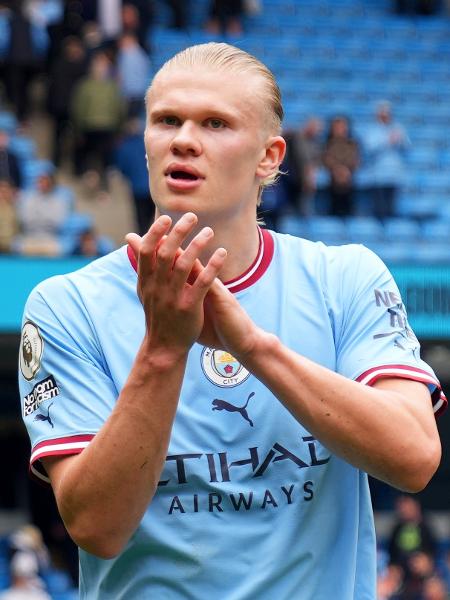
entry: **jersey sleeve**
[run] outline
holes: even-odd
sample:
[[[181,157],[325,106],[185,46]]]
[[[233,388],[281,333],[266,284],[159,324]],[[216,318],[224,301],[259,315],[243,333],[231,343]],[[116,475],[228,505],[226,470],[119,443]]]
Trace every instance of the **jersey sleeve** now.
[[[371,251],[363,246],[348,246],[352,256],[346,261],[342,275],[344,283],[341,287],[344,295],[343,302],[345,306],[340,334],[337,340],[337,371],[345,376],[371,386],[380,378],[393,377],[409,379],[425,383],[430,390],[435,414],[442,412],[448,403],[439,382],[430,366],[420,358],[420,345],[408,322],[407,313],[398,288],[390,272],[381,260]]]
[[[45,482],[50,482],[40,461],[44,456],[74,454],[79,453],[89,444],[110,413],[118,394],[114,384],[108,373],[94,330],[75,286],[69,286],[63,275],[40,284],[31,294],[25,307],[19,353],[19,385],[22,416],[32,444],[30,464],[31,475]]]

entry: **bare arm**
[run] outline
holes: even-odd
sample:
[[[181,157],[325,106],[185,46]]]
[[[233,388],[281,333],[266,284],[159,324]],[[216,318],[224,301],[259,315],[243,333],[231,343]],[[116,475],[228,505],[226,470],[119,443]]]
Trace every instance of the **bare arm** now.
[[[275,337],[260,336],[261,349],[253,353],[243,362],[245,367],[258,377],[306,428],[332,452],[367,473],[405,491],[415,492],[424,488],[439,465],[441,449],[429,392],[424,384],[410,380],[389,378],[379,380],[372,388],[346,378],[298,355],[285,347]]]
[[[438,466],[442,454],[429,392],[424,384],[402,379],[382,379],[373,387],[362,385],[315,363],[285,347],[274,335],[266,333],[255,325],[236,300],[220,282],[215,282],[206,299],[208,320],[203,334],[209,343],[219,345],[233,354],[253,374],[260,379],[303,425],[331,451],[355,466],[392,485],[407,491],[418,491],[426,485]]]
[[[192,241],[183,254],[178,248],[197,223],[194,215],[185,215],[168,234],[171,223],[169,217],[160,217],[152,226],[145,237],[132,236],[128,239],[138,259],[138,291],[146,316],[146,333],[126,383],[109,418],[87,448],[79,456],[44,458],[44,463],[50,477],[60,513],[70,534],[76,543],[87,551],[108,559],[119,553],[137,527],[155,491],[165,459],[184,374],[188,351],[198,337],[203,325],[203,298],[224,262],[225,254],[217,250],[192,284],[187,281],[195,259],[211,239],[212,231],[208,229],[202,230]]]

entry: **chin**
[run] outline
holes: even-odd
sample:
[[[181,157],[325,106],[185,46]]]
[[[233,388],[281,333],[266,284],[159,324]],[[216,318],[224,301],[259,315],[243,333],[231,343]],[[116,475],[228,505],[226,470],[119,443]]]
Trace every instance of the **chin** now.
[[[202,202],[192,194],[192,195],[184,194],[186,195],[173,196],[166,198],[161,202],[156,201],[155,204],[158,210],[159,214],[179,215],[184,214],[187,212],[192,212],[196,214],[204,211],[205,207],[203,202]]]

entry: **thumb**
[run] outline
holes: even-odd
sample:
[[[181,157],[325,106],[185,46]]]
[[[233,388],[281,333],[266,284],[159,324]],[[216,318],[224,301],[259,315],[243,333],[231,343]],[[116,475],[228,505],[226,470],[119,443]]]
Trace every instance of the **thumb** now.
[[[138,234],[134,233],[128,233],[125,237],[126,242],[128,243],[132,250],[135,256],[136,260],[138,260],[142,238]]]

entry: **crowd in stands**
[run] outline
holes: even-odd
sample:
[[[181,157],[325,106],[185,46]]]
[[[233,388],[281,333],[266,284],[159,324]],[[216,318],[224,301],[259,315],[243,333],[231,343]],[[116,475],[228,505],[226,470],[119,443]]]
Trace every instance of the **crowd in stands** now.
[[[399,494],[396,499],[395,512],[387,536],[378,542],[378,581],[377,600],[448,600],[450,587],[450,551],[446,543],[442,541],[422,510],[420,502],[414,496]],[[56,597],[62,600],[73,600],[76,596],[76,572],[69,576],[70,569],[66,561],[66,549],[53,546],[49,549],[41,532],[35,525],[26,524],[12,531],[6,538],[0,539],[0,600],[46,600]]]
[[[141,234],[146,231],[153,215],[142,141],[145,92],[152,75],[151,25],[155,17],[155,3],[140,0],[112,1],[106,15],[101,2],[63,2],[59,0],[22,0],[14,2],[0,1],[0,25],[7,41],[0,45],[0,70],[4,76],[4,107],[0,111],[0,179],[2,184],[0,210],[4,217],[0,231],[0,251],[30,254],[65,255],[81,250],[80,236],[95,237],[94,222],[77,232],[71,220],[75,204],[68,189],[56,184],[56,173],[38,173],[39,167],[32,167],[35,149],[26,134],[31,105],[30,86],[36,74],[45,74],[47,97],[45,106],[53,122],[52,165],[57,169],[69,163],[74,175],[83,181],[88,191],[108,190],[108,173],[115,168],[128,180],[134,205],[137,229]],[[404,127],[393,119],[391,102],[379,100],[373,122],[361,129],[351,115],[337,114],[326,123],[313,115],[297,128],[283,131],[288,143],[288,151],[279,182],[264,194],[261,214],[267,225],[276,229],[280,215],[292,213],[305,217],[316,215],[372,215],[382,221],[395,215],[396,198],[405,181],[405,160],[410,141]],[[258,0],[224,2],[212,1],[204,26],[205,31],[213,35],[239,36],[243,31],[242,21],[244,10],[263,10]],[[187,29],[190,3],[167,0],[172,16],[171,25],[178,30]],[[98,252],[103,253],[114,246],[110,240],[98,240]],[[52,216],[29,217],[45,208]],[[362,187],[364,196],[364,208],[357,201]],[[67,230],[71,230],[72,238],[67,240]],[[7,123],[9,116],[17,121]]]
[[[75,254],[102,255],[113,247],[112,241],[95,235],[95,224],[76,216],[74,195],[69,188],[58,184],[57,170],[68,163],[73,174],[85,184],[86,194],[105,191],[108,187],[108,176],[113,168],[120,171],[128,181],[135,208],[135,219],[139,233],[146,232],[153,216],[142,138],[144,117],[144,96],[152,75],[150,29],[156,10],[153,2],[140,0],[76,2],[57,0],[0,0],[0,70],[3,86],[0,90],[0,251],[30,255],[58,256]],[[38,161],[36,155],[36,145],[27,132],[33,108],[32,87],[36,77],[45,82],[46,93],[45,108],[52,121],[52,160]],[[243,1],[213,0],[204,24],[205,32],[242,34]],[[180,30],[187,28],[189,3],[168,0],[166,4],[172,13],[172,26]],[[258,1],[254,0],[252,10],[258,10]]]
[[[380,543],[378,566],[378,600],[448,600],[450,586],[450,554],[447,547],[439,543],[436,534],[422,511],[420,503],[413,496],[401,495],[397,498],[395,520],[389,537],[384,545]]]
[[[263,213],[272,226],[276,227],[279,215],[289,211],[307,218],[317,213],[345,217],[357,214],[361,208],[356,206],[355,197],[357,186],[354,178],[364,173],[365,214],[376,216],[381,222],[395,215],[396,198],[405,180],[406,156],[410,141],[404,127],[393,119],[391,102],[380,100],[376,105],[374,122],[357,136],[352,131],[351,118],[340,113],[332,117],[325,133],[325,124],[318,117],[311,117],[297,129],[284,132],[288,145],[288,150],[282,169],[283,174],[274,190],[271,191],[270,209],[268,214]]]

